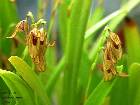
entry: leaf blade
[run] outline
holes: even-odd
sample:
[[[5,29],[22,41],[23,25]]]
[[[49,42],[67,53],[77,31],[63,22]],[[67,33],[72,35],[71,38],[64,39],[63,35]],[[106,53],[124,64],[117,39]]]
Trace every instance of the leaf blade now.
[[[49,100],[45,92],[45,90],[41,82],[35,73],[36,72],[33,72],[29,66],[20,58],[16,56],[12,56],[8,59],[15,68],[16,70],[23,78],[28,84],[40,97],[41,100],[42,98],[42,103],[46,105],[47,105],[51,104],[49,102]]]
[[[29,87],[27,87],[27,84],[19,77],[15,74],[9,71],[1,70],[0,68],[0,75],[9,88],[11,92],[13,92],[13,95],[16,100],[16,104],[19,105],[17,104],[24,105],[35,105],[35,102],[33,100],[33,96],[32,96],[33,94]],[[21,99],[16,98],[16,97],[20,97]],[[14,94],[14,92],[15,92],[17,93]]]
[[[130,74],[129,79],[129,105],[138,105],[140,102],[139,98],[140,100],[140,93],[139,95],[140,91],[140,83],[139,85],[140,77],[139,79],[140,73],[140,64],[138,63],[135,63],[131,64],[131,65],[129,69],[129,76]]]

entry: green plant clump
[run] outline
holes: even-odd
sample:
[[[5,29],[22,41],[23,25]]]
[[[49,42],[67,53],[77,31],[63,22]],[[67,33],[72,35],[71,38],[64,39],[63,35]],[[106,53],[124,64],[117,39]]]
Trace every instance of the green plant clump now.
[[[103,7],[103,0],[98,1],[97,7],[92,12],[92,3],[96,2],[93,0],[52,0],[50,19],[46,21],[45,20],[46,9],[48,12],[49,0],[37,0],[37,12],[35,16],[30,11],[25,19],[28,23],[28,27],[26,23],[17,24],[20,20],[17,13],[17,6],[15,0],[0,0],[0,76],[0,105],[140,105],[140,85],[139,81],[140,69],[140,34],[136,22],[129,18],[126,18],[131,11],[140,3],[140,0],[123,0],[121,8],[105,17],[104,16],[105,11]],[[110,35],[109,30],[116,33],[120,30],[123,30],[123,34],[119,35],[123,51],[121,59],[116,61],[113,66],[115,69],[117,74],[113,75],[108,81],[104,79],[104,69],[106,65],[103,64],[105,47],[106,43],[109,39]],[[16,30],[16,35],[13,36],[12,39],[6,38],[11,36]],[[51,47],[47,47],[52,45],[51,40],[56,40],[54,45]],[[32,31],[35,27],[37,31]],[[33,19],[36,15],[37,19]],[[109,51],[106,55],[110,55]],[[108,64],[107,67],[112,68]],[[121,39],[123,35],[124,40]],[[41,29],[43,26],[43,32]]]

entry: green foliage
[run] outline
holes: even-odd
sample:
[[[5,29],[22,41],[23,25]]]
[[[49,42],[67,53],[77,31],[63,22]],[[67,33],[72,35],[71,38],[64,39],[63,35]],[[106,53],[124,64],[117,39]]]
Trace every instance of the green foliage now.
[[[102,105],[106,97],[109,93],[111,90],[113,86],[116,82],[118,79],[118,78],[113,79],[115,80],[110,81],[106,81],[102,80],[98,85],[92,92],[87,100],[87,102],[86,100],[84,105]],[[123,69],[121,65],[119,68],[121,71]],[[95,99],[97,100],[92,100]]]
[[[11,63],[15,68],[17,72],[17,74],[19,74],[26,82],[36,93],[39,97],[42,102],[42,105],[45,104],[45,105],[49,105],[48,98],[46,94],[45,95],[45,90],[41,82],[35,73],[36,72],[33,72],[31,68],[21,59],[15,56],[11,56],[9,59],[9,60]]]
[[[129,66],[134,62],[139,62],[140,64],[140,56],[138,52],[140,51],[140,45],[139,47],[140,43],[140,35],[138,31],[138,27],[137,27],[136,23],[131,20],[128,19],[128,23],[127,21],[124,28],[125,33],[124,31],[125,35],[125,41],[127,49],[128,57],[127,56],[128,62],[128,66]]]
[[[116,80],[112,80],[114,81],[108,82],[101,81],[99,84],[94,90],[89,97],[85,103],[85,105],[102,105],[102,104],[104,101],[104,99],[110,91],[114,84],[115,84]],[[95,99],[97,100],[92,100]]]
[[[129,105],[138,105],[140,102],[140,88],[139,84],[140,66],[140,57],[139,53],[140,49],[140,39],[139,34],[138,27],[134,21],[133,25],[127,24],[123,25],[123,28],[125,40],[125,47],[124,56],[116,66],[119,67],[117,70],[124,71],[128,72],[128,78],[121,78],[118,76],[114,77],[111,81],[104,81],[103,78],[102,71],[99,70],[98,64],[102,63],[103,57],[102,53],[104,45],[109,35],[108,30],[109,29],[113,31],[118,29],[119,25],[132,9],[136,7],[140,2],[140,0],[130,0],[124,3],[121,8],[105,17],[104,16],[105,11],[103,7],[103,2],[102,0],[98,2],[98,6],[95,11],[91,11],[91,4],[95,2],[94,0],[83,0],[81,3],[81,0],[61,0],[61,2],[58,0],[54,0],[51,9],[51,13],[50,20],[47,22],[48,26],[48,43],[51,39],[58,38],[58,39],[55,47],[48,48],[44,57],[46,61],[47,71],[38,73],[34,70],[35,66],[30,57],[28,53],[28,48],[25,43],[25,38],[22,34],[16,37],[16,40],[4,38],[11,35],[16,24],[19,19],[16,10],[16,3],[12,3],[8,0],[0,0],[0,13],[4,13],[0,17],[0,69],[0,79],[0,90],[9,90],[11,94],[6,95],[14,98],[10,100],[10,105]],[[45,17],[44,12],[49,3],[42,0],[38,0],[37,18],[39,19]],[[2,105],[2,100],[3,94],[0,94],[0,105]],[[15,98],[18,96],[22,97],[22,100]],[[100,34],[97,39],[94,37]],[[121,66],[118,65],[123,65],[123,69]],[[46,3],[46,6],[42,5]],[[9,62],[12,64],[11,66]]]
[[[66,49],[66,58],[65,60],[66,62],[64,74],[64,87],[62,98],[62,105],[75,105],[76,103],[76,97],[75,93],[77,93],[77,88],[78,76],[80,60],[82,53],[81,54],[83,44],[84,34],[86,27],[86,25],[88,17],[91,1],[91,0],[86,1],[82,2],[80,1],[82,0],[77,0],[73,5],[73,7],[71,13],[70,20],[68,22],[67,42]],[[83,9],[82,9],[79,7],[81,4]],[[76,42],[75,40],[76,38]]]
[[[130,80],[129,83],[129,105],[136,105],[140,103],[139,96],[140,98],[140,93],[139,95],[140,91],[139,77],[140,73],[140,64],[138,63],[135,63],[131,64],[131,65],[129,69],[130,78],[128,79]]]
[[[9,71],[1,70],[0,71],[0,75],[1,77],[7,85],[11,92],[11,93],[16,101],[16,105],[26,105],[24,104],[29,105],[27,104],[31,105],[35,105],[35,102],[33,98],[33,92],[29,86],[24,82],[26,81],[24,81],[17,75]],[[21,97],[22,98],[17,98],[17,97]]]

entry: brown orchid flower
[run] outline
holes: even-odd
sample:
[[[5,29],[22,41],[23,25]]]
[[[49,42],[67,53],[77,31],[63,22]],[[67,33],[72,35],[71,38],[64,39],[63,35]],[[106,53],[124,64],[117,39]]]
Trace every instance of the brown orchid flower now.
[[[55,44],[55,41],[54,41],[51,43],[47,41],[47,32],[44,27],[40,28],[38,28],[42,25],[46,24],[46,21],[42,20],[44,19],[41,19],[35,23],[33,17],[32,13],[30,11],[27,15],[27,16],[26,20],[23,20],[19,22],[16,26],[14,33],[9,37],[6,38],[14,38],[17,34],[19,32],[24,32],[26,35],[26,44],[28,48],[29,54],[31,56],[32,60],[35,64],[37,68],[37,72],[38,71],[40,72],[45,71],[45,59],[44,57],[47,47],[52,46],[56,45]],[[30,17],[32,21],[32,23],[29,27],[28,20],[27,22],[29,16]]]
[[[109,38],[107,40],[104,51],[103,58],[103,65],[104,79],[105,81],[110,80],[116,75],[118,74],[119,75],[117,71],[116,70],[115,64],[119,61],[117,60],[120,60],[122,56],[122,49],[121,42],[117,34],[114,33],[109,30]]]

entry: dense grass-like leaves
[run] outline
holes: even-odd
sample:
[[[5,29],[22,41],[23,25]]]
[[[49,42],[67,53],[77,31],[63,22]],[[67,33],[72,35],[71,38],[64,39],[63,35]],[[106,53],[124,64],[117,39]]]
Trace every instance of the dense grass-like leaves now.
[[[20,58],[16,56],[13,56],[9,58],[9,60],[11,63],[15,68],[18,74],[22,76],[22,77],[27,83],[37,94],[40,98],[41,101],[42,99],[42,105],[48,105],[50,104],[47,96],[45,91],[45,87],[44,87],[39,79],[33,70]]]
[[[6,94],[10,91],[8,87],[1,77],[0,75],[0,105],[3,105],[4,102],[3,97],[8,97],[9,95],[10,94]],[[16,103],[15,100],[11,99],[9,99],[10,104],[11,103],[15,103],[14,104]]]
[[[140,64],[140,54],[137,52],[140,52],[140,36],[137,25],[136,24],[132,19],[127,18],[124,26],[125,43],[125,45],[127,49],[128,56],[127,60],[128,58],[128,66],[129,66],[134,62],[139,62]]]
[[[86,101],[84,105],[102,105],[104,101],[105,98],[108,94],[112,88],[116,81],[116,79],[114,80],[109,82],[105,82],[103,79],[100,83],[91,94],[87,100]]]
[[[46,87],[46,90],[48,94],[51,94],[53,89],[54,89],[56,83],[60,73],[61,73],[64,67],[65,61],[65,59],[64,56],[58,64],[56,68],[53,72],[49,79],[48,80]]]
[[[136,1],[131,0],[123,6],[118,10],[104,18],[100,21],[94,25],[92,26],[86,31],[85,36],[85,40],[86,40],[91,37],[92,37],[94,32],[95,32],[103,26],[109,22],[110,22],[109,25],[114,30],[116,27],[124,18],[134,7],[140,3],[140,0],[134,0]]]
[[[68,4],[66,2],[62,2],[59,7],[58,10],[58,16],[59,22],[58,20],[59,27],[60,35],[59,35],[62,49],[63,53],[64,52],[66,41],[67,35],[67,31],[68,17],[69,19],[67,8],[68,8]]]
[[[8,0],[1,0],[0,3],[0,13],[2,13],[2,15],[0,17],[0,26],[2,29],[1,30],[3,34],[4,35],[0,37],[4,37],[7,32],[9,29],[10,28],[12,27],[10,27],[11,23],[17,22],[16,21],[18,20],[17,15],[16,7],[15,3],[13,3]]]
[[[95,89],[94,89],[85,102],[85,104],[83,105],[102,105],[106,97],[109,93],[116,82],[116,81],[120,78],[116,77],[114,79],[110,81],[106,81],[102,80]],[[122,71],[123,67],[124,66],[118,66],[117,69],[121,71]]]
[[[10,100],[11,101],[10,105],[15,105],[15,102],[20,105],[21,101],[23,101],[21,105],[79,105],[129,105],[138,105],[140,102],[140,95],[137,93],[140,93],[139,79],[140,57],[139,51],[140,39],[138,29],[136,23],[132,24],[125,24],[123,28],[125,36],[125,41],[126,49],[127,53],[123,52],[125,56],[119,63],[121,64],[122,62],[125,67],[124,70],[127,71],[129,66],[129,78],[122,78],[116,77],[110,81],[106,81],[102,80],[102,72],[98,70],[102,68],[102,58],[103,60],[102,51],[105,43],[108,36],[108,28],[114,32],[118,26],[133,8],[137,6],[140,2],[140,0],[125,0],[125,3],[120,8],[104,18],[103,16],[106,11],[103,6],[104,4],[103,0],[98,0],[95,8],[90,6],[97,2],[93,1],[95,0],[46,0],[37,0],[38,2],[37,18],[46,17],[46,10],[50,12],[47,17],[51,18],[47,20],[47,35],[48,33],[47,41],[50,42],[57,39],[55,49],[48,48],[44,57],[46,61],[47,70],[38,74],[33,71],[34,65],[28,53],[28,49],[24,42],[25,36],[23,35],[17,35],[15,39],[6,39],[5,37],[11,35],[13,31],[14,27],[12,26],[16,25],[18,18],[16,11],[16,3],[12,0],[0,0],[0,11],[3,15],[0,16],[0,65],[3,69],[3,67],[13,70],[12,66],[4,66],[8,63],[7,59],[9,58],[10,63],[13,65],[16,70],[14,72],[10,71],[0,70],[0,89],[5,89],[9,88],[12,94],[15,98],[17,96],[12,93],[16,91],[17,95],[22,96],[24,100],[17,100],[14,98],[14,101]],[[105,29],[102,31],[101,29],[106,25]],[[1,99],[0,99],[0,105],[2,104]],[[94,8],[95,11],[93,13],[92,10]],[[99,37],[98,34],[102,34]],[[22,57],[22,59],[18,57],[18,56]],[[127,89],[129,84],[129,90]],[[128,97],[130,98],[128,103]],[[22,89],[25,93],[20,90]],[[4,96],[0,94],[1,97]],[[17,56],[10,56],[15,55]],[[125,62],[124,64],[123,59]]]
[[[84,36],[85,31],[90,9],[91,0],[81,2],[81,0],[75,0],[73,4],[73,8],[71,10],[70,18],[68,22],[67,38],[66,53],[66,59],[64,75],[64,87],[62,98],[62,105],[75,105],[76,103],[77,84],[78,79],[77,75],[79,70],[79,65],[82,53],[81,54],[83,44]],[[81,8],[82,6],[82,10]]]
[[[135,63],[131,64],[131,65],[129,69],[129,105],[139,105],[140,103],[140,99],[139,101],[140,97],[140,82],[139,84],[140,80],[140,77],[139,79],[140,73],[140,64],[138,63]]]
[[[93,33],[94,33],[101,28],[106,24],[117,16],[121,14],[127,13],[124,11],[117,10],[119,11],[116,11],[104,18],[92,26],[86,31],[85,36],[85,40],[86,40],[91,37],[92,37]]]
[[[115,13],[109,16],[108,18],[110,18],[109,20],[111,20],[109,23],[109,28],[112,30],[114,30],[122,20],[127,14],[129,12],[140,2],[140,0],[136,0],[133,4],[134,5],[129,5],[134,1],[130,0],[128,3],[123,6]],[[92,47],[89,57],[91,61],[91,66],[92,64],[92,63],[96,63],[95,61],[99,55],[98,54],[101,50],[103,46],[105,41],[106,41],[106,36],[107,38],[108,34],[105,30],[102,35],[98,38],[96,44]],[[93,33],[91,32],[87,38],[92,36],[94,32]],[[108,20],[109,19],[104,19],[106,20],[104,21],[105,20],[101,21],[104,22],[101,24],[105,24],[103,23],[108,21],[105,21]],[[113,15],[116,15],[117,18],[113,18]],[[100,24],[99,26],[101,27]],[[85,38],[86,40],[86,37]]]
[[[5,37],[9,35],[11,31],[11,28],[12,30],[15,23],[16,23],[18,19],[17,14],[16,8],[16,4],[11,2],[8,0],[0,0],[0,15],[1,13],[0,18],[0,57],[2,53],[4,55],[5,55],[9,57],[11,52],[12,43],[11,40],[7,40]],[[2,62],[3,63],[0,59],[0,66],[2,66]]]
[[[0,76],[4,81],[8,87],[10,89],[11,93],[16,101],[16,105],[36,105],[34,99],[33,92],[30,87],[26,84],[24,80],[23,80],[17,75],[9,71],[3,70],[0,69]],[[16,98],[19,97],[21,98]]]

